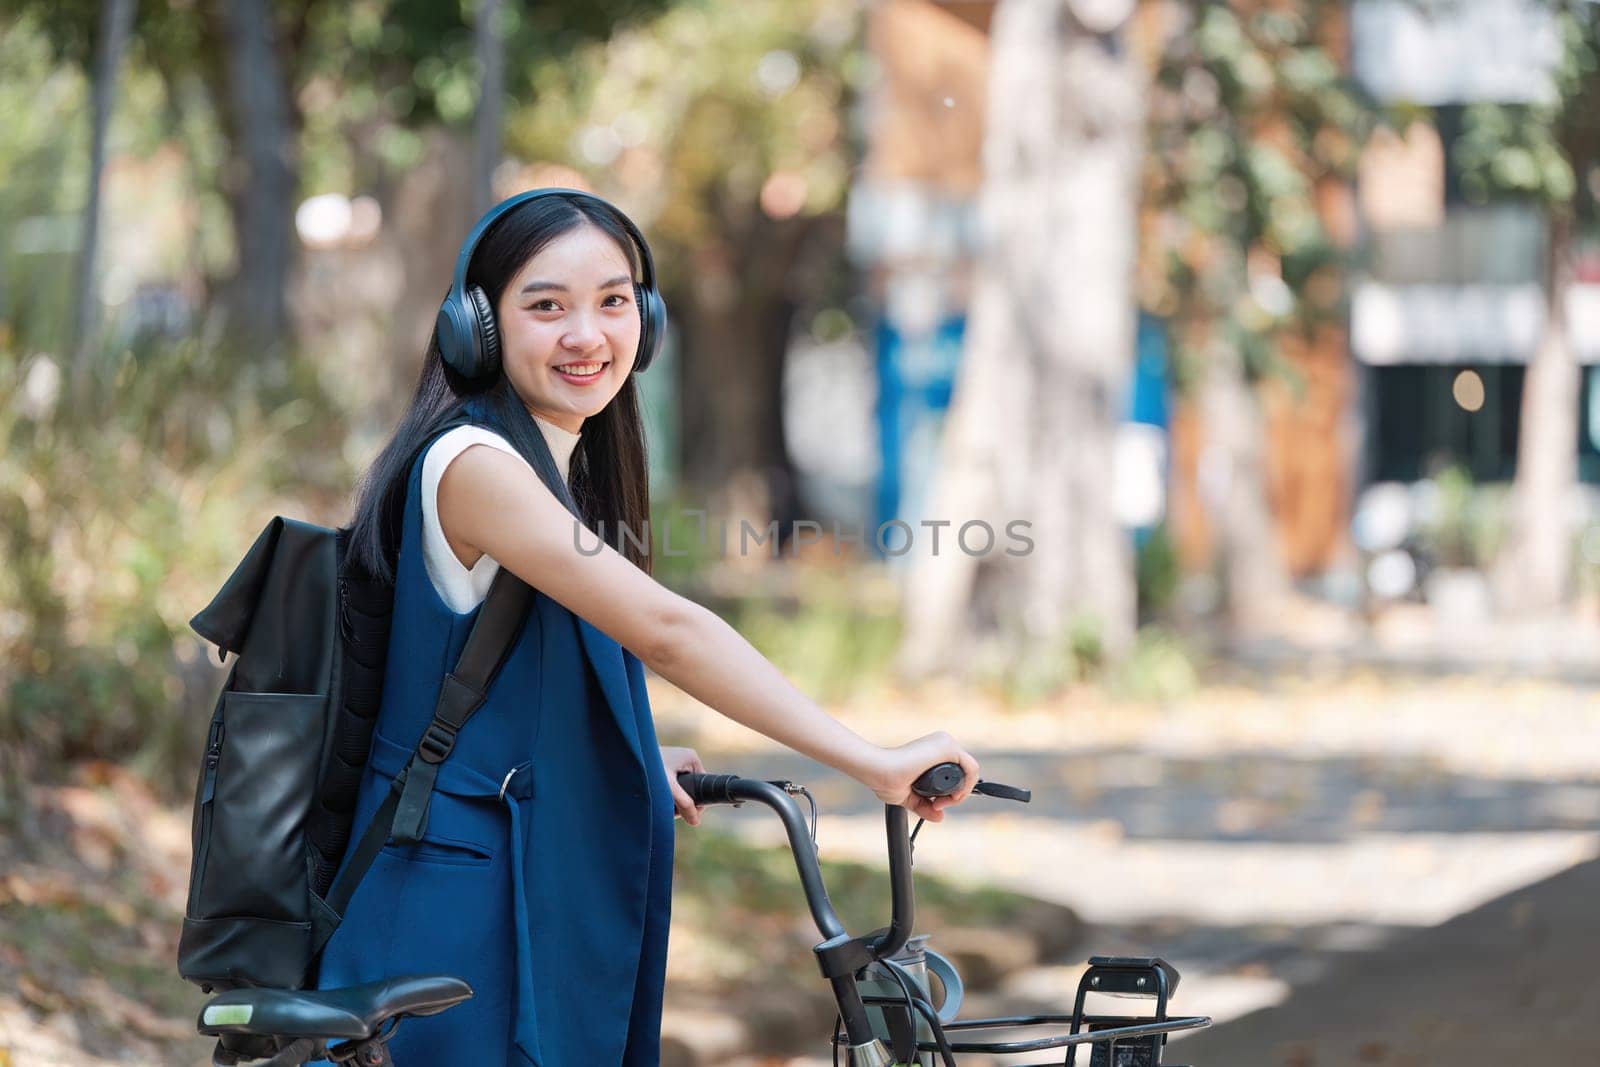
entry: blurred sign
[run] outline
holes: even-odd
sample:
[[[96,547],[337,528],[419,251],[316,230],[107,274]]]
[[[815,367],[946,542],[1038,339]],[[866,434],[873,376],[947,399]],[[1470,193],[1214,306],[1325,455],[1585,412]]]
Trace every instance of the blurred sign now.
[[[876,523],[898,518],[915,526],[922,516],[933,481],[939,441],[961,356],[965,316],[948,316],[932,332],[916,335],[901,332],[887,314],[880,322],[877,331],[878,379],[878,420],[882,463]]]
[[[1430,284],[1455,285],[1467,283],[1514,284],[1539,282],[1544,273],[1547,222],[1538,205],[1526,202],[1452,206],[1439,225],[1409,229],[1373,229],[1368,235],[1367,262],[1369,275],[1375,280],[1392,285]]]
[[[1506,103],[1548,101],[1555,96],[1550,74],[1560,56],[1560,43],[1553,5],[1535,0],[1355,0],[1352,6],[1352,60],[1357,79],[1379,99],[1431,105],[1482,101]]]
[[[942,195],[918,183],[898,181],[857,181],[851,188],[847,204],[847,246],[852,256],[860,263],[911,261],[926,263],[951,263],[973,255],[977,245],[975,200],[966,196]]]
[[[1540,340],[1545,321],[1543,289],[1538,283],[1498,285],[1391,285],[1370,281],[1356,285],[1352,303],[1351,347],[1359,360],[1371,365],[1483,363],[1527,363]],[[1581,363],[1600,363],[1600,284],[1573,285],[1566,294],[1569,334]]]
[[[1121,525],[1134,530],[1139,541],[1165,518],[1170,461],[1169,442],[1168,346],[1165,331],[1160,319],[1141,312],[1138,318],[1134,371],[1129,384],[1125,421],[1118,427],[1114,445],[1113,511]]]
[[[923,516],[936,474],[940,441],[961,359],[965,316],[955,315],[943,319],[934,331],[914,334],[898,330],[893,315],[885,315],[878,325],[878,412],[882,470],[879,486],[877,524],[897,518],[916,526]],[[1125,414],[1113,444],[1115,473],[1113,509],[1119,521],[1140,539],[1165,518],[1169,462],[1168,346],[1161,320],[1141,313],[1137,332],[1137,357],[1127,385]]]

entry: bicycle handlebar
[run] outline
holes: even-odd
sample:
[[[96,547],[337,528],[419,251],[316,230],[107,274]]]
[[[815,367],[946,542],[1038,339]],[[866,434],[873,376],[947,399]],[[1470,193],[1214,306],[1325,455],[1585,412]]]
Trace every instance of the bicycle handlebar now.
[[[685,771],[677,778],[695,805],[739,804],[746,800],[758,801],[772,808],[783,821],[812,916],[825,939],[846,934],[829,900],[814,848],[799,809],[781,786],[764,780],[748,779],[732,774],[711,774]],[[891,924],[871,943],[874,959],[881,959],[900,950],[909,939],[914,921],[914,895],[911,877],[911,852],[904,806],[885,805],[891,888]],[[913,792],[930,799],[958,792],[965,779],[960,764],[945,762],[929,768],[912,783]],[[1028,790],[980,780],[973,791],[1028,803],[1032,796]]]
[[[737,805],[747,800],[758,801],[772,808],[783,822],[796,863],[809,908],[820,932],[828,938],[844,935],[845,931],[830,902],[809,833],[799,809],[782,788],[770,782],[727,774],[706,774],[685,771],[677,776],[680,784],[696,805],[728,804]]]
[[[829,900],[815,848],[802,815],[782,784],[727,774],[712,774],[684,771],[676,777],[695,805],[734,804],[753,799],[773,809],[784,824],[810,912],[824,940],[818,951],[845,943],[862,945],[872,960],[881,960],[898,952],[910,939],[914,921],[914,892],[911,874],[911,845],[907,827],[907,809],[899,804],[887,804],[885,810],[891,889],[891,919],[889,927],[852,943]],[[829,973],[852,1046],[872,1040],[872,1033],[852,976],[832,971],[829,964],[824,970]],[[925,771],[911,786],[914,793],[929,798],[957,793],[964,781],[964,770],[956,763],[941,763]],[[973,791],[1026,802],[1032,797],[1028,790],[979,780]]]

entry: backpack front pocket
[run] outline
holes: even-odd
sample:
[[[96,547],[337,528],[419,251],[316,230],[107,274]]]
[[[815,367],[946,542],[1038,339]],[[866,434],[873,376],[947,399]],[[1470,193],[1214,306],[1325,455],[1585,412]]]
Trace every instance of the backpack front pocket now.
[[[198,886],[193,917],[251,916],[267,920],[302,921],[308,917],[308,870],[302,830],[314,800],[321,755],[325,696],[318,694],[292,694],[231,691],[223,694],[220,721],[214,726],[202,788],[202,853],[195,858]]]

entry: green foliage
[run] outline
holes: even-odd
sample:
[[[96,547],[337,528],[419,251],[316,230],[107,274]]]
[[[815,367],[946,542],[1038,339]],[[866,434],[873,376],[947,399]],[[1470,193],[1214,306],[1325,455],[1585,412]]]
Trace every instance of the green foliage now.
[[[697,972],[697,978],[719,986],[747,981],[753,972],[775,983],[816,981],[815,968],[806,966],[806,950],[820,938],[809,918],[791,850],[786,847],[756,847],[713,827],[719,811],[713,807],[700,828],[680,829],[675,843],[674,922],[725,941],[726,960],[712,957],[703,961],[710,973]],[[1035,904],[1024,896],[988,887],[966,888],[920,873],[916,879],[918,932],[936,931],[942,925],[1016,925]],[[851,934],[865,933],[885,925],[891,909],[887,871],[864,863],[821,860],[830,900]],[[826,852],[826,812],[819,834]]]
[[[973,674],[979,684],[1011,708],[1025,708],[1056,696],[1069,686],[1102,680],[1109,663],[1103,643],[1101,622],[1095,615],[1079,612],[1072,617],[1058,642],[1052,644],[1026,639],[1027,635],[1017,632],[989,641],[973,652]]]
[[[1559,58],[1552,75],[1552,97],[1532,104],[1474,103],[1465,110],[1463,130],[1454,147],[1465,193],[1479,202],[1505,195],[1534,198],[1558,210],[1588,212],[1594,204],[1593,187],[1586,178],[1600,162],[1600,8],[1583,0],[1563,0],[1553,5],[1561,44]]]
[[[78,206],[83,199],[87,158],[87,135],[76,139],[61,136],[62,125],[88,109],[88,83],[74,68],[58,66],[36,19],[24,18],[0,26],[0,129],[0,233],[6,236],[0,254],[0,342],[37,349],[61,336],[71,313],[73,255],[79,236]]]
[[[475,38],[476,2],[439,3],[435,0],[357,0],[347,3],[306,1],[306,27],[297,56],[296,80],[305,120],[306,186],[311,191],[367,189],[417,164],[423,144],[418,132],[433,123],[460,125],[470,122],[478,106],[481,76]],[[608,38],[617,28],[659,12],[669,0],[571,0],[533,5],[503,2],[498,13],[508,102],[537,96],[540,72],[549,65],[559,63],[588,42]]]
[[[1138,595],[1138,614],[1141,621],[1163,616],[1172,608],[1182,575],[1175,543],[1166,524],[1162,523],[1153,529],[1137,549],[1135,561],[1135,572]]]
[[[1436,566],[1486,570],[1497,553],[1506,531],[1508,499],[1504,485],[1475,485],[1467,468],[1451,465],[1432,478],[1434,493],[1431,504],[1418,518],[1418,544]]]
[[[533,101],[507,115],[507,147],[520,157],[570,165],[592,177],[599,191],[633,205],[635,217],[648,226],[666,285],[683,284],[697,256],[721,255],[726,243],[752,230],[762,187],[777,174],[783,181],[780,208],[809,216],[835,211],[842,205],[852,157],[842,118],[861,75],[856,5],[845,0],[703,0],[679,3],[654,20],[623,31],[606,43],[575,50],[567,62],[546,64],[536,72]]]
[[[788,591],[751,584],[735,598],[724,600],[720,611],[732,626],[789,677],[800,690],[823,702],[839,701],[858,692],[860,688],[886,677],[900,639],[901,622],[894,588],[883,581],[872,581],[861,568],[837,569],[791,562],[780,579],[792,587]]]
[[[1127,657],[1115,665],[1105,683],[1108,692],[1123,699],[1162,702],[1180,700],[1193,695],[1200,685],[1200,670],[1196,653],[1180,636],[1162,627],[1152,626],[1139,631],[1133,649]]]
[[[298,360],[287,377],[265,377],[192,340],[105,351],[81,396],[67,396],[56,361],[0,346],[0,392],[18,399],[0,410],[0,438],[6,445],[0,464],[0,605],[0,748],[14,764],[5,770],[44,773],[66,761],[92,756],[132,760],[160,776],[176,772],[194,742],[219,678],[200,667],[201,645],[188,631],[187,619],[207,602],[265,521],[277,512],[310,516],[338,506],[349,478],[338,449],[343,429],[332,406],[311,398],[319,397],[314,361]]]
[[[693,898],[712,913],[753,909],[771,910],[788,900],[799,918],[805,905],[792,853],[787,847],[752,847],[736,837],[702,826],[679,834],[675,854],[675,888],[679,899]],[[884,924],[889,906],[889,881],[886,869],[862,863],[824,860],[822,866],[830,898],[848,929],[865,932]],[[1015,914],[1026,898],[989,887],[967,891],[935,878],[919,875],[917,889],[919,912],[926,908],[957,921],[979,924],[1004,921]]]
[[[1317,0],[1291,8],[1236,0],[1231,3],[1189,2],[1181,6],[1187,20],[1166,37],[1151,98],[1145,180],[1146,225],[1140,284],[1142,305],[1172,322],[1177,382],[1186,389],[1219,359],[1238,356],[1252,379],[1285,373],[1276,341],[1285,332],[1336,320],[1341,312],[1337,270],[1343,258],[1322,225],[1315,205],[1319,181],[1349,175],[1371,119],[1371,107],[1340,70],[1328,47],[1344,4]]]

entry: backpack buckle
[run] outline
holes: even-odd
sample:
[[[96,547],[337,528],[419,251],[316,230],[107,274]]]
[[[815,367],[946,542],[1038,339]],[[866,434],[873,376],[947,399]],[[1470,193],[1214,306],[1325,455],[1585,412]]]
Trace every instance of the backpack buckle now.
[[[458,729],[435,717],[429,725],[418,745],[418,753],[424,761],[435,764],[443,762],[453,749]]]

